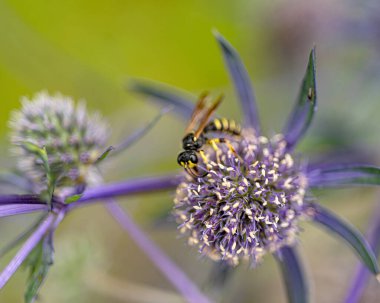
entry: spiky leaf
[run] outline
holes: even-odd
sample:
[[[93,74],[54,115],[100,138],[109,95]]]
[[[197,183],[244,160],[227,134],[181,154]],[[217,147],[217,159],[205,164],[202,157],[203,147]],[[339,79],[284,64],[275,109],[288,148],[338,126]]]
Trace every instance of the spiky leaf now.
[[[283,279],[285,283],[287,292],[288,300],[289,303],[305,303],[310,301],[309,296],[309,291],[302,264],[297,254],[296,250],[292,247],[287,246],[280,249],[276,254],[276,258],[279,262],[283,276]]]
[[[68,204],[78,201],[83,195],[84,194],[78,194],[70,196],[65,199],[65,203]]]
[[[295,146],[298,142],[304,135],[308,129],[312,121],[315,112],[317,108],[316,74],[315,69],[315,47],[310,52],[308,64],[306,71],[296,103],[294,108],[287,123],[283,132],[288,143],[288,147],[291,148]]]
[[[29,269],[29,275],[26,288],[25,295],[25,303],[30,303],[34,302],[38,295],[38,292],[47,275],[48,271],[50,267],[53,263],[53,254],[54,252],[51,234],[47,234],[34,249],[26,261],[26,264]]]
[[[53,195],[55,187],[55,183],[56,181],[53,174],[50,166],[47,152],[45,147],[40,147],[30,142],[23,142],[21,146],[29,152],[35,154],[37,158],[41,160],[46,174],[47,187],[46,191],[42,192],[41,195],[41,199],[45,201],[46,201],[50,206]]]
[[[374,275],[379,276],[379,266],[375,255],[372,249],[365,239],[357,229],[349,223],[344,221],[328,210],[323,207],[319,205],[313,204],[309,204],[307,212],[312,218],[316,222],[327,228],[330,231],[336,234],[350,246],[356,252],[363,263]]]
[[[380,185],[380,168],[372,166],[356,165],[344,165],[346,166],[328,167],[318,169],[308,172],[309,186],[314,188],[323,187],[337,187],[359,185],[357,186],[376,185]]]
[[[152,85],[144,81],[134,80],[129,84],[129,89],[135,92],[143,94],[162,104],[166,106],[172,106],[174,112],[185,118],[186,120],[190,119],[194,106],[192,99],[196,101],[196,97],[188,98],[183,95],[174,92],[167,88],[162,85]]]
[[[113,146],[109,146],[97,159],[96,161],[95,159],[95,164],[99,164],[101,162],[106,158],[107,158],[111,151],[113,151],[115,148]]]
[[[137,141],[139,140],[146,134],[156,125],[163,115],[164,115],[169,112],[172,108],[173,107],[166,107],[160,111],[160,113],[144,126],[140,128],[121,142],[117,147],[116,145],[115,151],[111,154],[115,155],[127,149],[131,146]]]
[[[222,51],[225,62],[228,69],[229,73],[231,79],[234,84],[235,90],[239,98],[242,108],[244,115],[244,119],[248,126],[253,127],[259,134],[260,130],[260,126],[256,102],[253,87],[247,71],[238,53],[230,43],[220,34],[216,31],[214,31],[214,35],[216,38]]]

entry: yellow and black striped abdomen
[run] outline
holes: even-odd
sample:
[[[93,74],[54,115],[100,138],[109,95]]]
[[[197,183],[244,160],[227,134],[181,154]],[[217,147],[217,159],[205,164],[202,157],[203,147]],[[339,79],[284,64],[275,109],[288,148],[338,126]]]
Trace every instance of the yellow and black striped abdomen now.
[[[240,135],[241,133],[241,126],[233,120],[224,118],[217,118],[213,120],[205,127],[204,131],[205,133],[210,132],[223,132],[228,133],[234,135]]]

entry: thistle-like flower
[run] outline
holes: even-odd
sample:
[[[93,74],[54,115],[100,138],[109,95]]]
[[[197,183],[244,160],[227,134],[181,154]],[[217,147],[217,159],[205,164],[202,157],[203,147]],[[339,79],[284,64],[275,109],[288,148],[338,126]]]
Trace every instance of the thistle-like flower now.
[[[54,182],[55,190],[54,194],[58,195],[68,190],[65,194],[72,194],[82,192],[87,184],[94,184],[99,183],[100,177],[98,169],[94,165],[104,151],[109,134],[107,125],[98,113],[89,116],[84,101],[75,106],[73,99],[57,94],[53,96],[41,91],[30,100],[24,96],[22,100],[22,109],[14,112],[10,121],[12,150],[18,162],[18,169],[27,176],[33,185],[35,193],[40,193],[47,188],[47,178],[51,178],[51,182]],[[37,152],[42,149],[47,158],[47,164]]]
[[[247,129],[242,132],[241,138],[230,138],[234,151],[222,144],[217,151],[210,147],[206,147],[205,152],[208,156],[207,163],[200,164],[200,169],[207,170],[207,175],[201,178],[193,178],[189,176],[178,187],[175,202],[175,215],[180,223],[180,229],[182,233],[188,233],[190,236],[188,241],[190,245],[199,245],[200,251],[217,260],[225,260],[232,264],[238,264],[239,259],[250,257],[254,263],[258,262],[267,251],[274,252],[286,245],[293,245],[298,232],[298,221],[301,214],[307,181],[300,163],[294,159],[286,150],[286,142],[280,134],[270,139],[262,136],[257,137],[253,129]]]
[[[221,131],[215,131],[214,136],[218,138],[228,138],[215,146],[206,144],[196,151],[200,154],[197,161],[179,162],[184,167],[196,168],[200,175],[184,172],[185,180],[178,185],[174,203],[174,214],[179,224],[179,230],[188,236],[188,243],[198,247],[202,254],[219,261],[216,266],[220,267],[221,263],[236,265],[243,259],[249,259],[254,266],[267,251],[273,253],[281,267],[286,283],[289,302],[309,302],[308,287],[296,249],[299,219],[306,219],[323,226],[349,244],[356,252],[365,266],[380,280],[379,267],[374,253],[362,235],[351,225],[315,202],[311,189],[318,188],[363,185],[380,185],[380,169],[373,166],[353,164],[339,164],[315,163],[311,165],[299,155],[294,153],[295,147],[305,134],[311,123],[317,107],[317,100],[315,66],[315,49],[311,51],[306,71],[295,106],[281,134],[268,138],[262,135],[252,86],[247,72],[237,52],[225,38],[216,32],[216,38],[221,49],[243,111],[244,119],[243,129],[240,135],[231,136]],[[135,81],[131,87],[134,91],[148,95],[160,102],[174,106],[174,110],[193,125],[193,104],[184,96],[144,82]],[[205,124],[202,119],[198,131]],[[222,142],[229,142],[231,146]]]

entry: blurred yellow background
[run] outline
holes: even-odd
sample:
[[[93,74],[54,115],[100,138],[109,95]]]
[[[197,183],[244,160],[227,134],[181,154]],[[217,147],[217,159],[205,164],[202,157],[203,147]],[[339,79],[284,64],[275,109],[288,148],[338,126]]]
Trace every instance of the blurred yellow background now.
[[[335,150],[369,156],[368,160],[380,165],[379,83],[380,79],[380,5],[375,1],[327,1],[306,2],[301,0],[283,1],[214,0],[176,1],[172,0],[48,1],[10,1],[0,0],[0,143],[2,171],[10,169],[14,163],[8,152],[7,121],[12,110],[18,108],[20,96],[30,96],[39,91],[60,92],[78,99],[86,99],[89,109],[102,111],[113,129],[110,144],[114,144],[152,119],[159,108],[125,89],[130,78],[153,79],[198,94],[206,89],[216,93],[223,91],[227,97],[219,111],[229,117],[236,118],[240,116],[239,108],[211,30],[216,28],[236,47],[243,59],[252,78],[265,131],[269,135],[280,130],[292,106],[306,66],[308,53],[315,43],[317,50],[317,71],[319,107],[312,129],[299,149],[314,158]],[[171,286],[100,205],[83,208],[70,214],[60,227],[56,239],[55,262],[41,291],[41,302],[170,302],[181,302]],[[300,246],[312,284],[313,302],[341,302],[357,263],[355,255],[345,245],[305,222]],[[185,122],[167,114],[147,136],[123,154],[105,164],[103,171],[107,181],[178,171],[176,161]],[[124,200],[124,204],[151,238],[201,286],[207,284],[212,261],[200,259],[195,249],[188,249],[183,239],[178,239],[174,224],[169,215],[173,197],[169,192]],[[224,288],[208,291],[223,302],[285,302],[286,297],[279,270],[271,257],[267,257],[262,266],[252,271],[245,265],[239,267]],[[321,202],[348,219],[364,231],[378,197],[376,189],[351,189],[315,192]],[[6,243],[32,222],[32,215],[1,219],[0,224],[0,242]],[[20,270],[0,294],[0,302],[22,302],[26,272]],[[380,296],[379,288],[372,279],[363,302],[375,302]],[[3,267],[12,254],[0,261]]]

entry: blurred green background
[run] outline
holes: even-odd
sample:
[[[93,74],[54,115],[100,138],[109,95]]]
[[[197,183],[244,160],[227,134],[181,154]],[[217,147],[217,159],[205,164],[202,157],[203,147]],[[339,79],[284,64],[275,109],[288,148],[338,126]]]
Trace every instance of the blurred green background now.
[[[240,113],[218,48],[211,33],[212,28],[218,29],[239,51],[254,82],[262,122],[268,135],[280,130],[291,108],[306,66],[309,50],[316,44],[319,108],[312,130],[299,149],[316,159],[327,152],[334,161],[337,150],[346,155],[357,155],[380,166],[380,128],[378,116],[380,109],[380,6],[377,1],[291,1],[208,0],[185,1],[163,0],[58,1],[36,0],[10,1],[0,0],[0,133],[2,170],[10,169],[14,163],[8,152],[7,121],[12,110],[18,108],[20,96],[30,96],[39,91],[60,92],[78,99],[86,99],[89,109],[102,111],[112,127],[110,144],[114,144],[153,118],[159,109],[142,98],[126,90],[126,84],[132,77],[157,80],[198,94],[204,90],[225,93],[227,97],[220,110],[221,114],[239,119]],[[78,210],[69,215],[60,227],[56,239],[55,263],[41,292],[40,302],[170,302],[182,302],[168,282],[111,218],[100,204]],[[306,222],[300,246],[312,284],[313,302],[341,302],[357,263],[355,255],[344,244]],[[178,171],[176,160],[184,127],[184,122],[168,115],[142,140],[123,154],[103,165],[106,181]],[[212,262],[199,259],[196,249],[188,249],[183,239],[178,239],[174,224],[168,215],[172,205],[172,193],[129,198],[123,204],[155,242],[200,285],[207,285]],[[208,289],[208,293],[224,302],[285,302],[285,292],[277,266],[270,256],[258,269],[251,270],[245,265],[239,267],[223,288]],[[370,216],[380,198],[376,189],[346,189],[315,193],[321,202],[351,221],[364,232]],[[32,222],[33,215],[1,219],[0,225],[0,242],[6,243]],[[20,270],[0,293],[0,302],[22,302],[27,272]],[[378,302],[380,290],[372,278],[362,302]],[[10,253],[0,263],[3,267],[10,258]]]

